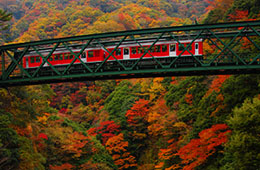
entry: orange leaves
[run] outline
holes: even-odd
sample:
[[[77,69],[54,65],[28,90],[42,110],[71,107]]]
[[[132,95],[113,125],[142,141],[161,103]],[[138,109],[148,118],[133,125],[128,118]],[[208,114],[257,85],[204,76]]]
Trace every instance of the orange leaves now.
[[[226,107],[227,106],[223,104],[224,98],[224,97],[220,92],[222,84],[231,76],[229,75],[218,75],[212,82],[209,89],[204,96],[205,97],[207,98],[213,91],[217,93],[216,100],[218,102],[213,103],[211,107],[216,109],[211,113],[211,116],[215,116],[218,112]]]
[[[119,13],[118,15],[119,23],[122,23],[124,26],[126,31],[127,30],[137,29],[135,21],[133,19],[129,14],[125,13]]]
[[[127,147],[128,147],[128,142],[123,140],[125,139],[124,138],[122,133],[120,133],[120,134],[109,139],[106,143],[106,147],[108,151],[110,154],[115,153],[125,152]]]
[[[206,93],[204,97],[208,97],[214,90],[217,94],[218,93],[220,92],[220,88],[225,81],[227,79],[231,76],[229,75],[218,75],[217,78],[214,79],[211,84],[209,89]]]
[[[62,147],[63,149],[69,153],[75,154],[74,155],[73,157],[80,157],[83,152],[84,154],[83,149],[85,146],[89,141],[89,137],[85,136],[82,134],[78,132],[74,132],[74,133],[68,135],[68,139],[67,137],[64,142],[65,143]]]
[[[43,113],[45,114],[41,117],[38,117],[37,115],[38,122],[40,122],[42,124],[46,125],[48,119],[50,115],[49,113]]]
[[[205,9],[208,11],[215,9],[219,9],[226,10],[230,8],[233,3],[234,0],[204,0],[210,5]]]
[[[185,100],[187,104],[188,103],[190,105],[192,105],[193,95],[192,94],[188,94],[188,92],[185,96]]]
[[[119,170],[126,169],[130,167],[134,167],[137,166],[136,161],[134,156],[133,156],[129,154],[131,153],[127,152],[128,142],[126,141],[124,141],[124,137],[122,133],[120,133],[120,134],[109,139],[108,140],[106,143],[106,148],[109,153],[110,154],[111,154],[115,164],[118,166]]]
[[[205,162],[208,157],[216,152],[216,147],[223,144],[227,142],[228,138],[227,139],[227,135],[231,132],[226,124],[217,124],[208,129],[206,129],[200,132],[199,135],[200,138],[196,139],[192,139],[189,143],[180,149],[176,155],[179,155],[182,160],[181,164],[183,164],[185,170],[191,170]]]
[[[178,141],[175,141],[175,139],[171,139],[166,142],[170,145],[165,149],[160,149],[160,152],[158,154],[159,159],[162,160],[169,160],[176,156]],[[163,165],[164,167],[164,162],[160,162],[160,163],[156,165],[156,169],[162,169]],[[168,168],[171,169],[171,167]]]
[[[160,136],[163,131],[164,125],[163,127],[164,120],[163,116],[167,114],[168,113],[168,109],[165,103],[165,101],[164,99],[160,99],[156,101],[156,105],[150,108],[150,112],[147,117],[148,117],[147,120],[149,124],[148,127],[148,131],[150,135],[155,136]]]

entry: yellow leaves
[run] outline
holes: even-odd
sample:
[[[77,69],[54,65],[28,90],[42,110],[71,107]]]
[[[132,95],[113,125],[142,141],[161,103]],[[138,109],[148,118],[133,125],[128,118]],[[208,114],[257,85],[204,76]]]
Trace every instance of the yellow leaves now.
[[[179,128],[180,129],[184,129],[188,127],[186,123],[182,122],[177,122],[175,123],[174,123],[173,127]]]
[[[124,26],[121,24],[120,24],[113,20],[110,20],[106,22],[100,21],[96,21],[93,26],[89,26],[88,32],[86,33],[91,34],[97,33],[112,32],[124,30]]]
[[[148,136],[144,133],[139,133],[135,131],[130,135],[132,136],[134,140],[141,140],[147,137]]]
[[[150,95],[150,99],[151,101],[155,99],[163,93],[165,92],[165,88],[163,87],[161,83],[163,79],[164,78],[154,78],[153,81],[153,83],[151,87],[150,87],[148,91],[149,91]]]
[[[156,112],[151,112],[153,113],[149,113],[148,116],[148,122],[151,123],[156,121],[162,116]]]
[[[148,114],[148,121],[150,124],[148,127],[148,133],[151,135],[155,136],[159,135],[163,128],[162,124],[160,124],[161,115],[155,112]]]
[[[44,116],[39,117],[41,116],[38,117],[37,115],[37,121],[41,123],[46,125],[47,123],[47,121],[50,115],[49,113],[44,113]]]

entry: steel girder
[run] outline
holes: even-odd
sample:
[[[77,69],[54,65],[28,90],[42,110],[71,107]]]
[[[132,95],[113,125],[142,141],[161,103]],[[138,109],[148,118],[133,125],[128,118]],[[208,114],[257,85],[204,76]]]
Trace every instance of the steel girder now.
[[[183,76],[195,75],[228,74],[259,73],[260,69],[260,21],[249,21],[243,22],[192,25],[173,27],[144,29],[88,35],[54,39],[0,46],[0,52],[1,56],[0,60],[0,86],[6,86],[25,85],[46,83],[72,81],[81,81],[143,77],[185,75]],[[153,56],[149,51],[157,42],[163,40],[179,42],[182,40],[192,40],[177,57],[172,58],[168,58],[164,60]],[[126,45],[130,43],[134,43],[139,45],[145,51],[141,58],[127,62],[122,60],[118,60],[113,54],[121,45]],[[89,47],[101,47],[109,54],[102,63],[96,64],[84,63],[79,56]],[[61,68],[51,64],[48,60],[54,52],[61,50],[66,50],[73,54],[75,57],[71,63]],[[32,52],[41,57],[43,61],[40,66],[32,71],[27,69],[23,68],[22,62],[25,55]],[[204,55],[200,57],[193,55],[188,49],[194,41],[202,38],[204,49]],[[190,55],[188,63],[179,61],[183,59],[183,54],[186,50]],[[150,41],[152,44],[148,49],[141,46],[144,41]],[[146,54],[152,56],[148,64],[143,62]],[[113,57],[115,59],[113,63],[108,61],[109,57]],[[107,47],[113,45],[114,49],[110,52]],[[74,49],[78,49],[79,53],[73,53]],[[49,65],[48,70],[44,66],[45,64]],[[78,64],[74,63],[78,60]]]

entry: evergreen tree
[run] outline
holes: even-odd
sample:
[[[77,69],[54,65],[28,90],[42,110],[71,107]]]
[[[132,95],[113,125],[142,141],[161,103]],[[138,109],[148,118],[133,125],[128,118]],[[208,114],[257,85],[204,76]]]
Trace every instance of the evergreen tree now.
[[[7,11],[0,9],[0,30],[3,31],[1,30],[6,30],[8,28],[8,24],[6,22],[11,20],[12,16],[12,14],[7,12]]]

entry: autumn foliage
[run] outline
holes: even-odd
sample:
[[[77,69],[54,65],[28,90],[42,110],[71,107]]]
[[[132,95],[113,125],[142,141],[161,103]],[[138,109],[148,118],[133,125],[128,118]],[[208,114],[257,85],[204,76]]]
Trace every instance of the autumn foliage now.
[[[126,80],[111,80],[75,82],[16,87],[0,88],[0,169],[13,169],[26,170],[30,169],[71,170],[97,169],[106,170],[128,170],[132,169],[147,170],[240,169],[256,169],[260,167],[259,150],[260,139],[259,135],[260,75],[227,75],[147,78]],[[197,23],[202,24],[242,21],[260,20],[260,5],[257,0],[121,0],[66,0],[62,1],[44,0],[0,0],[0,8],[13,14],[13,18],[9,23],[9,29],[0,34],[0,43],[19,42],[25,42],[64,37],[82,35],[147,28],[189,25]],[[205,29],[200,35],[209,34],[209,39],[203,39],[203,64],[208,61],[219,62],[220,66],[222,61],[230,60],[240,62],[246,57],[250,63],[259,52],[259,37],[248,38],[240,37],[241,33],[234,39],[220,41]],[[173,31],[172,35],[163,33],[162,37],[173,37],[188,33]],[[140,36],[126,36],[127,41],[136,41],[132,38],[147,39]],[[172,66],[181,69],[187,64],[178,66],[178,59]],[[231,44],[230,49],[239,56],[233,55],[231,51],[223,44]],[[248,26],[247,31],[258,32]],[[170,59],[158,58],[158,62]],[[113,67],[108,63],[104,63],[105,67]],[[39,51],[46,46],[38,46]],[[90,67],[97,67],[91,62]],[[260,59],[256,59],[254,65]],[[30,47],[28,51],[34,50]]]
[[[142,99],[139,100],[135,102],[135,103],[130,110],[128,110],[126,114],[127,120],[128,123],[134,126],[134,125],[139,122],[137,122],[139,118],[145,118],[147,115],[149,111],[148,106],[149,108],[149,101]]]
[[[116,165],[118,166],[119,170],[126,169],[130,167],[135,167],[137,166],[136,162],[135,157],[131,155],[129,151],[127,150],[128,146],[128,142],[124,140],[124,137],[122,133],[120,133],[120,134],[109,139],[106,143],[106,148],[111,155]]]
[[[100,134],[101,136],[102,144],[105,145],[108,139],[112,137],[116,136],[116,135],[120,130],[120,125],[118,125],[113,121],[104,121],[106,122],[101,122],[99,126],[100,127],[90,128],[88,131],[89,134],[91,135],[95,135]]]
[[[204,130],[199,133],[199,138],[197,139],[192,139],[188,144],[183,147],[176,153],[182,160],[181,164],[185,165],[183,169],[186,170],[191,170],[198,166],[202,164],[206,161],[208,157],[212,155],[217,151],[217,147],[224,144],[228,141],[228,136],[231,132],[226,124],[216,124],[218,125],[214,125],[210,128]]]

